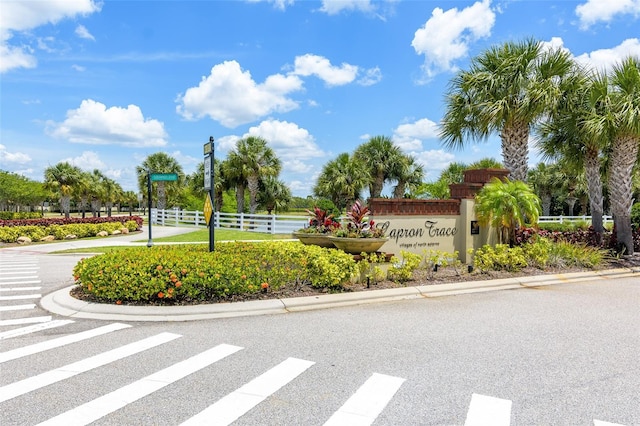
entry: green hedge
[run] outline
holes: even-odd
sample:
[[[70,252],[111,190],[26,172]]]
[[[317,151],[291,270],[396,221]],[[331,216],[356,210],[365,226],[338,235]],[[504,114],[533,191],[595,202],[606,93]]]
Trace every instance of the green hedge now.
[[[144,301],[167,302],[224,300],[235,296],[279,289],[286,284],[307,283],[315,287],[338,290],[356,274],[357,268],[353,256],[340,251],[305,245],[298,242],[269,242],[253,243],[235,242],[216,245],[216,252],[208,252],[207,245],[182,245],[143,247],[120,250],[82,260],[74,267],[74,277],[85,293],[91,294],[101,301],[118,303]]]
[[[136,221],[131,220],[124,223],[116,222],[109,222],[94,224],[77,224],[41,226],[30,225],[26,226],[0,227],[0,241],[8,243],[12,243],[16,242],[18,238],[23,236],[28,237],[33,241],[38,241],[42,238],[49,235],[53,235],[56,240],[63,240],[66,236],[71,234],[75,235],[79,238],[95,237],[100,231],[105,231],[110,234],[125,227],[130,232],[138,230],[138,225]]]

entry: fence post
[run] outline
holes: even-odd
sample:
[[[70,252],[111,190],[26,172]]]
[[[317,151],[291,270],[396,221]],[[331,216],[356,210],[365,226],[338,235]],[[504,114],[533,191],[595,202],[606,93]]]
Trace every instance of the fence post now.
[[[177,207],[175,209],[174,207],[175,219],[175,225],[176,227],[179,226],[179,216],[180,212]]]
[[[275,214],[271,214],[271,227],[270,231],[271,234],[275,234],[276,232],[276,216]]]
[[[244,212],[240,213],[240,228],[238,229],[243,230],[244,230],[244,213],[242,213]]]

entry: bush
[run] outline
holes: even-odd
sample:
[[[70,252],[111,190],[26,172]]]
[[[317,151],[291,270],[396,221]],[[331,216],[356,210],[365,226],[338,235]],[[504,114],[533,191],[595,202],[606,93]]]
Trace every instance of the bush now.
[[[419,267],[422,262],[422,257],[417,254],[405,251],[401,251],[401,260],[394,256],[391,259],[392,266],[389,269],[387,275],[390,280],[402,283],[410,280],[413,275],[413,271]]]
[[[475,251],[474,258],[474,267],[482,272],[497,271],[504,270],[512,272],[517,272],[528,264],[523,248],[518,246],[510,248],[507,244],[498,244],[494,246],[486,245]]]
[[[640,202],[633,204],[631,211],[631,219],[633,226],[636,230],[640,229]]]
[[[6,220],[29,219],[36,219],[44,217],[41,212],[18,212],[0,211],[0,220]]]
[[[58,240],[62,240],[68,235],[72,234],[80,238],[94,237],[101,231],[105,231],[111,234],[115,231],[126,227],[130,232],[138,229],[138,222],[134,220],[129,220],[124,223],[113,221],[97,223],[79,223],[62,225],[54,224],[47,226],[30,225],[22,226],[0,226],[0,242],[14,243],[21,236],[27,236],[33,241],[37,241],[47,235],[52,235]]]
[[[166,302],[227,300],[236,296],[278,289],[288,284],[310,284],[315,287],[339,290],[358,272],[353,257],[339,250],[330,250],[315,246],[309,246],[296,242],[276,242],[250,243],[236,242],[218,245],[215,252],[208,252],[206,245],[157,246],[150,248],[143,247],[121,250],[81,260],[74,268],[75,279],[85,292],[104,302]]]
[[[23,226],[45,226],[56,225],[79,224],[98,224],[112,222],[126,223],[129,221],[135,221],[137,225],[136,229],[141,229],[143,224],[143,218],[139,216],[113,216],[109,217],[74,218],[48,218],[32,219],[10,220],[0,220],[0,227]]]

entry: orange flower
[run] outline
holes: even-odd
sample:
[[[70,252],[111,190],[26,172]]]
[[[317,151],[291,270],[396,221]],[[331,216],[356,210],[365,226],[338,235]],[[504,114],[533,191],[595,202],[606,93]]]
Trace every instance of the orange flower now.
[[[163,292],[159,292],[157,295],[158,298],[164,298],[164,296],[165,296]]]
[[[122,303],[122,301],[121,300],[117,300],[116,303],[117,305],[121,305]]]
[[[156,269],[159,271],[163,269],[163,266],[162,265],[158,265]]]
[[[241,277],[243,280],[247,278],[247,276],[243,274]]]
[[[181,271],[182,275],[186,275],[187,274],[187,270],[183,268]]]
[[[175,284],[175,286],[176,288],[181,286],[182,285],[181,281],[177,281]]]
[[[269,286],[268,282],[263,282],[261,285],[262,289],[267,289]]]
[[[77,275],[75,275],[74,278],[75,281],[78,281],[80,277]]]
[[[169,288],[167,292],[169,293],[167,294],[172,294],[174,290],[173,288]]]

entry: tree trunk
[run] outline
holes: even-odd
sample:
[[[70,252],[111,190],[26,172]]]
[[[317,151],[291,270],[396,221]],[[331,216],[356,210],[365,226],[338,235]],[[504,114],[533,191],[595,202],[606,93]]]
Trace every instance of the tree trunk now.
[[[544,192],[541,196],[542,207],[543,211],[543,216],[549,216],[550,214],[550,210],[552,198],[550,193],[546,192]]]
[[[528,149],[529,127],[527,123],[513,123],[505,125],[500,134],[501,140],[503,158],[505,167],[510,171],[510,180],[518,180],[526,182],[528,169]]]
[[[244,199],[245,201],[244,194],[245,187],[246,186],[238,184],[236,188],[236,192],[237,212],[238,214],[243,213],[244,209]]]
[[[632,230],[630,214],[632,205],[632,171],[636,161],[640,144],[640,139],[629,135],[622,135],[614,139],[610,159],[611,169],[609,175],[609,185],[611,208],[614,219],[616,231],[616,236],[620,249],[624,249],[625,254],[633,255],[634,251]]]
[[[589,198],[592,221],[592,226],[595,233],[598,244],[602,243],[602,236],[604,232],[603,219],[603,198],[602,185],[600,173],[600,162],[598,150],[592,147],[588,147],[585,156],[585,173]]]
[[[250,214],[255,214],[258,205],[257,198],[259,186],[259,180],[257,175],[251,175],[247,177],[247,187],[249,191],[250,199],[250,203],[249,210]]]
[[[65,216],[65,218],[69,218],[70,216],[70,196],[66,195],[62,196],[60,200],[61,208]]]
[[[223,202],[223,191],[219,190],[216,190],[214,194],[214,211],[215,211],[219,212],[222,206]]]
[[[404,197],[405,189],[405,183],[403,182],[398,182],[394,189],[393,194],[393,198],[402,198]]]
[[[371,184],[370,185],[370,198],[379,198],[381,194],[384,184],[384,174],[380,173],[374,177],[374,178]]]
[[[158,201],[157,208],[161,210],[165,210],[167,205],[165,183],[164,181],[158,181],[157,191],[158,193]]]

